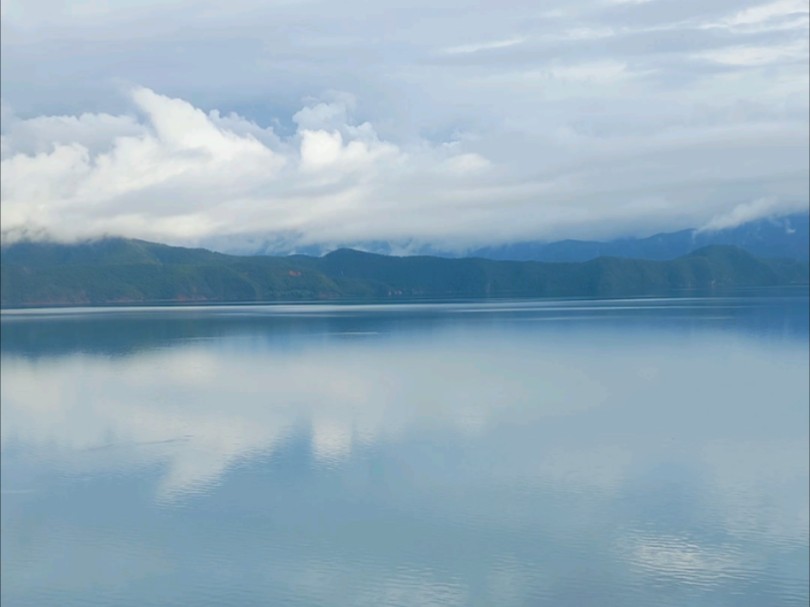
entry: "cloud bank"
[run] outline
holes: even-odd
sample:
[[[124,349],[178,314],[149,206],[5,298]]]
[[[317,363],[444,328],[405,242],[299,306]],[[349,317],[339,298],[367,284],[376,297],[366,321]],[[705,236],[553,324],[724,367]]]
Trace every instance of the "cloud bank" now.
[[[292,249],[315,243],[328,246],[378,240],[455,249],[529,239],[602,238],[719,224],[808,208],[808,8],[805,2],[786,0],[765,3],[716,0],[694,3],[576,1],[539,11],[531,4],[467,11],[459,4],[414,6],[411,12],[385,5],[359,25],[351,11],[319,3],[272,5],[242,0],[226,8],[210,3],[171,2],[67,11],[47,0],[3,3],[2,201],[0,207],[3,243],[26,237],[66,241],[117,234],[177,244],[217,244],[232,250],[270,240]]]
[[[464,203],[458,192],[481,181],[491,167],[487,160],[456,142],[405,148],[380,139],[370,123],[354,123],[348,116],[351,99],[346,96],[304,107],[292,117],[298,128],[286,138],[234,114],[206,113],[186,101],[157,94],[139,86],[129,94],[138,115],[91,114],[11,119],[8,133],[3,137],[2,186],[3,235],[10,240],[42,234],[60,241],[114,234],[188,243],[212,235],[258,232],[298,233],[303,239],[365,238],[371,235],[394,238],[414,234],[442,236],[447,226],[435,225],[437,215],[452,214]],[[412,198],[418,191],[432,195]]]

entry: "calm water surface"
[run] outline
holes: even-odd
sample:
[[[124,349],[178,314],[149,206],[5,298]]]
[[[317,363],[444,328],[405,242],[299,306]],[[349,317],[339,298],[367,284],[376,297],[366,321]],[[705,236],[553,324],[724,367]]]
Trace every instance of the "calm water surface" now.
[[[2,314],[2,587],[2,607],[95,605],[494,606],[796,606],[808,604],[808,298],[801,294],[694,299],[370,306],[276,306],[28,311]]]

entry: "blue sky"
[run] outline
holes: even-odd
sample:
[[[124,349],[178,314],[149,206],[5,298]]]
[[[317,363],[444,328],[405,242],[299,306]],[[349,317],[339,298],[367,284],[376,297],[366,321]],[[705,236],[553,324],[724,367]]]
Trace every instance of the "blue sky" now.
[[[434,2],[388,3],[235,0],[230,2],[2,0],[2,239],[32,236],[65,240],[114,234],[182,244],[280,239],[294,244],[344,244],[374,239],[457,248],[527,239],[604,238],[734,222],[808,208],[808,4],[806,0],[572,0],[565,2]]]

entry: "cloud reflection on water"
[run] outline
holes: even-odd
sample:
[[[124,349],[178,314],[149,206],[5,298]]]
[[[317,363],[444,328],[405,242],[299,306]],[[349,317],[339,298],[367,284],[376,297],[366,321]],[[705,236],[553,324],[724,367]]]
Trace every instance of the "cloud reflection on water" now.
[[[790,567],[807,555],[807,339],[759,339],[713,326],[687,331],[593,322],[562,331],[556,323],[435,323],[414,332],[405,317],[385,330],[341,326],[329,333],[315,320],[311,331],[251,333],[212,323],[197,340],[193,322],[181,337],[160,340],[122,355],[77,348],[44,357],[3,349],[1,389],[4,500],[43,500],[61,483],[103,496],[105,475],[148,492],[134,507],[144,521],[153,506],[187,535],[201,519],[213,528],[201,539],[207,564],[220,566],[216,555],[237,546],[248,570],[269,558],[273,566],[262,582],[298,601],[329,602],[329,596],[349,597],[354,604],[555,604],[596,605],[598,592],[627,590],[625,605],[656,585],[676,584],[671,598],[710,605],[685,588],[739,588],[762,579],[802,582]],[[130,546],[127,531],[111,524],[99,546]],[[158,543],[176,540],[175,531],[165,531]],[[585,570],[592,576],[586,587],[579,583]],[[137,554],[152,554],[146,539]],[[172,560],[158,550],[153,559]]]
[[[503,342],[486,345],[464,342],[425,348],[412,344],[386,345],[384,350],[359,343],[344,343],[329,347],[309,347],[297,352],[225,353],[201,344],[154,350],[125,359],[78,355],[34,362],[14,357],[3,360],[3,442],[19,442],[30,452],[56,463],[76,453],[83,465],[95,459],[99,466],[127,466],[153,459],[167,463],[167,470],[159,491],[164,500],[215,483],[232,462],[271,450],[298,428],[309,427],[315,461],[329,462],[348,457],[355,442],[371,443],[398,435],[421,423],[466,434],[483,432],[492,417],[568,414],[585,407],[598,406],[605,396],[600,380],[554,356],[538,356],[532,345]]]

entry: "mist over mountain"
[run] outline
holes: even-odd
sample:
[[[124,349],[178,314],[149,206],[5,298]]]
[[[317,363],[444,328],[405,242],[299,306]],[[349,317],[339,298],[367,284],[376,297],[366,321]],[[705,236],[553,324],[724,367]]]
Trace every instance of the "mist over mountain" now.
[[[783,217],[761,219],[726,229],[691,229],[659,234],[644,238],[627,238],[603,242],[595,241],[565,240],[550,243],[526,242],[496,247],[485,247],[471,251],[471,255],[494,259],[553,261],[584,261],[602,256],[609,256],[663,260],[684,255],[698,248],[713,245],[730,245],[742,248],[756,256],[766,258],[807,259],[810,254],[810,214],[793,214]]]
[[[340,248],[349,248],[386,255],[427,255],[452,258],[475,257],[497,260],[561,262],[582,262],[604,256],[658,260],[666,260],[687,254],[699,248],[714,245],[729,245],[741,248],[758,257],[806,260],[810,257],[810,213],[795,213],[749,221],[732,227],[710,228],[695,228],[657,234],[641,238],[624,238],[602,241],[591,240],[525,241],[460,250],[406,240],[395,241],[377,240],[331,244],[311,244],[302,246],[293,238],[271,237],[211,238],[204,241],[205,246],[222,252],[246,255],[284,255],[297,254],[320,256]]]

